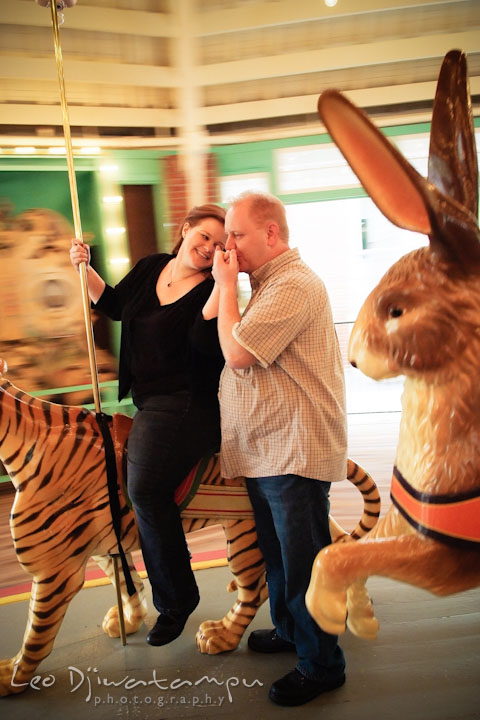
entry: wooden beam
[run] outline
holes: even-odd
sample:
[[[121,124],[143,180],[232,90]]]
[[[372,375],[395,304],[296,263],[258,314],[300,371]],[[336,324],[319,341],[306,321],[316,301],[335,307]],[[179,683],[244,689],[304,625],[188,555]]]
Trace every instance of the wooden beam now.
[[[210,86],[226,83],[251,81],[262,79],[375,65],[437,57],[442,58],[447,51],[453,48],[460,48],[467,53],[480,53],[480,33],[475,29],[457,33],[446,33],[397,39],[381,40],[376,42],[293,53],[206,65],[195,68],[195,80],[199,85]]]
[[[95,32],[113,33],[154,37],[176,37],[180,32],[175,16],[171,14],[97,7],[93,5],[83,7],[80,0],[79,4],[64,11],[65,22],[63,27],[74,30],[83,30]],[[25,25],[39,27],[52,26],[50,9],[41,7],[32,0],[17,0],[13,3],[9,0],[4,0],[0,4],[0,24],[11,25]]]
[[[198,86],[211,86],[302,74],[425,59],[437,57],[441,60],[447,50],[457,47],[468,53],[480,53],[480,35],[477,29],[454,33],[443,33],[428,36],[383,40],[366,44],[337,47],[220,63],[192,67],[190,82]],[[177,68],[132,64],[74,60],[67,57],[64,69],[66,83],[77,82],[131,86],[174,88],[182,84]],[[2,53],[0,57],[0,78],[21,79],[53,79],[55,75],[54,58],[25,57]]]
[[[267,118],[287,117],[315,113],[319,93],[309,95],[207,107],[200,109],[198,119],[202,126],[207,125],[238,122]],[[86,106],[69,106],[70,124],[88,127],[108,126],[113,127],[182,127],[186,119],[178,110],[141,108]],[[345,95],[358,105],[365,108],[374,107],[385,107],[433,100],[436,86],[436,81],[346,91]],[[61,125],[62,120],[60,107],[56,105],[14,104],[0,104],[0,116],[2,124],[21,125]],[[471,94],[480,95],[480,76],[470,77]],[[474,108],[474,115],[480,115],[480,108]]]
[[[197,7],[196,0],[175,0],[176,11],[179,25],[185,29],[173,44],[175,55],[174,64],[178,71],[180,81],[177,93],[178,116],[181,120],[179,130],[180,130],[181,150],[179,160],[185,175],[186,194],[188,207],[205,203],[207,182],[206,168],[205,147],[208,140],[204,127],[199,123],[199,114],[201,107],[203,89],[194,82],[194,70],[198,61],[198,39],[194,36],[192,18],[197,14]]]
[[[178,71],[173,68],[134,64],[74,60],[67,57],[64,61],[64,72],[66,84],[76,82],[113,85],[173,88],[177,87],[179,83]],[[12,58],[11,54],[0,53],[0,78],[11,79],[50,80],[56,77],[56,71],[54,55],[48,58],[39,58],[16,56]]]
[[[201,121],[206,125],[253,120],[267,118],[284,117],[316,113],[319,93],[309,95],[276,99],[206,107],[200,111]],[[436,89],[436,81],[426,82],[345,91],[344,94],[357,105],[363,108],[397,105],[406,105],[413,103],[433,101]],[[480,76],[470,78],[470,86],[472,95],[480,93]]]
[[[237,7],[223,10],[205,11],[198,19],[196,25],[196,31],[198,35],[203,36],[256,29],[278,25],[285,25],[293,23],[323,20],[327,21],[335,17],[347,16],[393,10],[401,10],[413,7],[439,5],[466,2],[466,0],[340,0],[335,7],[327,7],[322,0],[278,0],[273,6],[271,2],[257,3],[253,7],[251,3],[239,3]]]
[[[74,126],[97,127],[178,127],[181,123],[181,119],[177,110],[165,109],[114,107],[86,106],[70,106],[69,111],[70,124]],[[0,105],[0,116],[2,124],[13,125],[42,125],[57,126],[62,124],[61,105],[16,104],[5,103]]]
[[[342,0],[333,8],[326,7],[322,0],[279,0],[272,6],[272,2],[254,3],[241,3],[235,8],[206,11],[196,14],[192,27],[194,34],[200,37],[205,36],[315,20],[327,20],[336,17],[403,9],[422,6],[461,4],[469,0]],[[65,27],[70,29],[155,37],[177,37],[181,32],[175,13],[163,13],[81,5],[81,0],[77,5],[64,11]],[[51,26],[50,13],[31,0],[4,1],[0,3],[0,24],[25,25],[40,27]]]

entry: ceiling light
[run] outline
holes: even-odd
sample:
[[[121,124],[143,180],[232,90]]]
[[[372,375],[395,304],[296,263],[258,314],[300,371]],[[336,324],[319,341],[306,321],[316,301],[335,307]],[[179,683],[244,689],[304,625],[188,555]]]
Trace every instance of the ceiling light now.
[[[108,173],[114,173],[118,171],[118,166],[114,164],[104,164],[99,167],[101,172]]]
[[[88,146],[84,146],[80,148],[80,152],[81,154],[90,155],[97,155],[101,153],[101,149],[100,147]]]
[[[107,196],[103,197],[103,202],[106,204],[119,204],[123,201],[123,197],[120,195],[116,196]]]

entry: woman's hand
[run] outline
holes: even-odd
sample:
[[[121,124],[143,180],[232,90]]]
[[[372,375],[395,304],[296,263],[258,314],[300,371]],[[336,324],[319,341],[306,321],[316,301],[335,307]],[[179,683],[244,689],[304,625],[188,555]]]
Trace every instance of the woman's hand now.
[[[70,259],[74,268],[79,272],[79,267],[82,262],[85,262],[87,269],[90,263],[90,249],[88,245],[76,239],[72,239],[72,246],[70,249]]]
[[[221,348],[228,367],[236,369],[245,369],[257,362],[256,357],[243,347],[233,336],[233,328],[241,319],[237,295],[237,283],[239,267],[236,250],[232,249],[223,253],[219,251],[215,252],[212,274],[219,289],[218,316],[217,326]]]
[[[88,245],[76,239],[72,239],[72,246],[70,250],[70,259],[74,268],[79,272],[80,263],[85,262],[88,272],[87,276],[88,294],[93,303],[97,303],[105,288],[105,282],[90,265],[90,249]]]

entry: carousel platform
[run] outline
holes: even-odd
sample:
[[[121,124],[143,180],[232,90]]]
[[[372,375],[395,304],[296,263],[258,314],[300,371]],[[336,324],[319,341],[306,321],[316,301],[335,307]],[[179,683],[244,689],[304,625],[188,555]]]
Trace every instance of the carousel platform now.
[[[376,641],[362,640],[347,632],[340,639],[347,660],[346,685],[299,708],[282,708],[268,701],[270,684],[291,670],[296,660],[291,653],[267,656],[254,653],[247,648],[248,631],[235,651],[212,656],[200,654],[195,645],[195,633],[203,620],[221,618],[234,601],[226,588],[232,577],[225,563],[225,540],[219,526],[193,533],[187,537],[202,598],[180,637],[168,646],[153,648],[145,643],[147,631],[156,619],[148,583],[145,579],[149,611],[146,624],[122,646],[121,641],[107,638],[101,626],[104,614],[116,601],[112,585],[102,585],[92,562],[87,571],[88,586],[72,600],[51,654],[39,665],[36,682],[21,694],[0,699],[0,716],[9,720],[86,720],[165,720],[180,718],[187,720],[266,720],[298,718],[324,720],[480,720],[480,588],[442,599],[413,587],[384,578],[373,577],[367,582],[380,626]],[[19,565],[12,544],[7,520],[14,494],[5,486],[0,494],[0,659],[14,656],[19,649],[27,620],[29,579]],[[372,473],[382,494],[383,512],[388,509],[391,471],[397,441],[399,413],[382,413],[377,416],[361,415],[350,417],[349,454]],[[332,515],[350,531],[360,515],[359,499],[348,482],[332,489]],[[271,627],[267,602],[251,624],[250,630]],[[136,556],[137,569],[141,570],[141,555]]]
[[[297,717],[334,720],[366,720],[371,717],[388,720],[478,720],[480,713],[480,588],[447,598],[437,598],[421,590],[383,578],[370,578],[368,585],[381,626],[375,642],[360,640],[348,632],[340,638],[347,660],[347,682],[341,689],[317,698],[301,708],[282,708],[271,703],[267,696],[270,684],[293,668],[296,657],[289,653],[267,656],[249,651],[245,636],[236,651],[212,656],[200,654],[195,645],[195,633],[202,620],[221,618],[233,599],[226,589],[231,577],[227,566],[195,571],[202,598],[180,638],[169,645],[157,649],[146,645],[147,626],[143,626],[123,647],[120,640],[109,639],[100,628],[104,613],[116,601],[110,584],[83,589],[71,604],[50,656],[39,666],[36,680],[21,694],[0,699],[1,716],[10,720],[102,719],[162,720],[166,719],[219,720],[226,718],[254,718],[260,720]],[[13,656],[19,648],[27,615],[27,601],[5,602],[1,608],[2,623],[1,656]],[[251,624],[251,630],[271,626],[266,603]],[[154,622],[155,614],[149,598],[148,626]]]

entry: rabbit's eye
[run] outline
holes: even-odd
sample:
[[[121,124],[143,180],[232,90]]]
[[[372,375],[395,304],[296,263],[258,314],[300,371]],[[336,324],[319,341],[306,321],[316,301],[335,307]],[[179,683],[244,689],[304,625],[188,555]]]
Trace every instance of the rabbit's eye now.
[[[388,313],[391,318],[397,318],[403,315],[403,309],[399,307],[392,306],[388,308]]]

